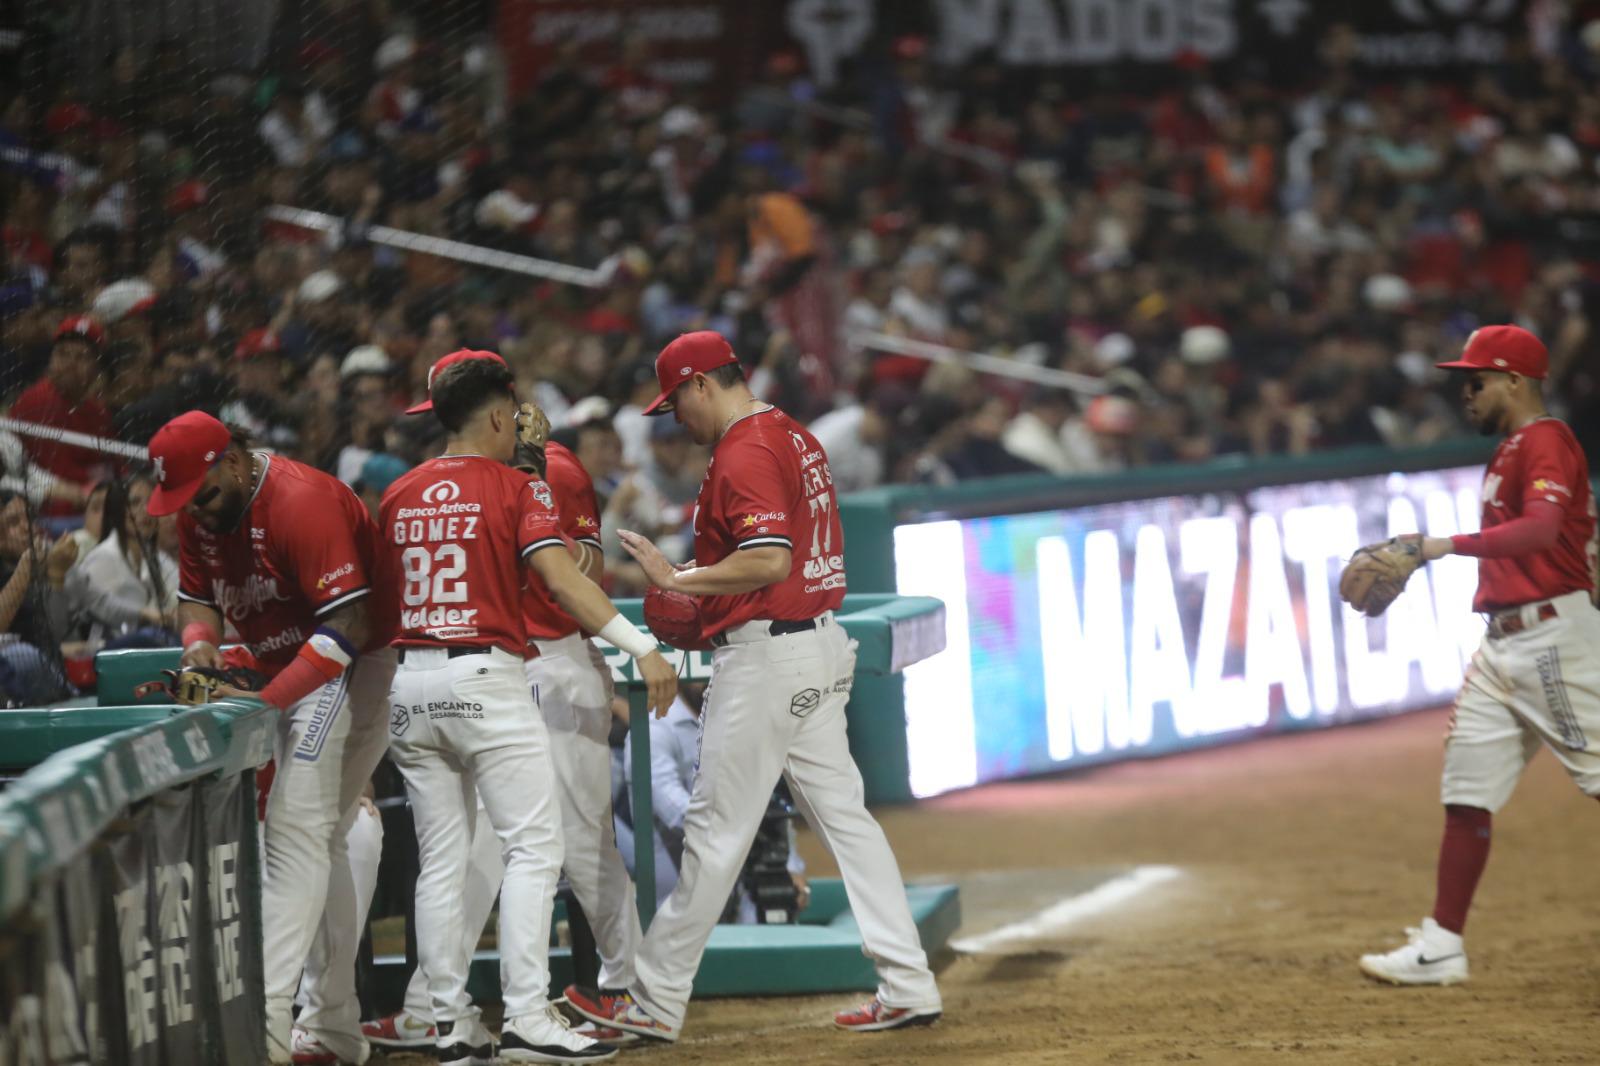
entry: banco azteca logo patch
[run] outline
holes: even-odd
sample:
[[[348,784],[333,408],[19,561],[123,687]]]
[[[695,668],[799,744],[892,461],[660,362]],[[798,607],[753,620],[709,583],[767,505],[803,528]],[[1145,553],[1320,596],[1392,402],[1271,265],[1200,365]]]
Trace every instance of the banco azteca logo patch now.
[[[421,497],[426,503],[434,505],[456,501],[462,493],[458,484],[451,480],[442,480],[431,485],[422,492]]]

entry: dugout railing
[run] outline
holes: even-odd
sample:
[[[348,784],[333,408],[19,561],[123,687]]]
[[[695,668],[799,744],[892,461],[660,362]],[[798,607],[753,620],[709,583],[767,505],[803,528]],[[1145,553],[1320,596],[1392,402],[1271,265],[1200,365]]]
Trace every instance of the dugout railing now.
[[[0,767],[11,780],[0,798],[0,1042],[0,1061],[15,1063],[110,1063],[131,1065],[254,1062],[262,1055],[261,927],[254,773],[270,756],[275,713],[260,705],[219,704],[203,708],[111,707],[0,711]]]

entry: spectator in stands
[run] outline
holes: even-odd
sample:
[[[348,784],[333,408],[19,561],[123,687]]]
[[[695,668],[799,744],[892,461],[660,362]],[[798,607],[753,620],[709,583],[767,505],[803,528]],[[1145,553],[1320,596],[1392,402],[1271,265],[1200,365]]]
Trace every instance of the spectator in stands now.
[[[393,455],[380,452],[369,455],[362,465],[360,474],[351,485],[376,521],[383,492],[399,477],[409,470],[413,464]]]
[[[64,535],[57,543],[57,547],[69,541],[72,545],[73,566],[82,559],[92,548],[104,539],[106,530],[105,520],[107,499],[112,481],[108,479],[98,482],[90,488],[85,504],[82,525]]]
[[[878,386],[869,399],[839,406],[814,420],[808,427],[828,456],[836,490],[842,494],[876,487],[883,482],[885,475],[885,450],[892,428],[889,412],[897,406],[904,406],[904,398],[892,386]]]
[[[651,425],[649,462],[622,481],[611,496],[602,519],[602,532],[607,554],[607,572],[613,573],[620,587],[642,590],[647,584],[617,540],[616,530],[623,528],[649,535],[674,561],[693,558],[693,535],[689,524],[708,458],[706,450],[692,443],[683,427],[670,419],[656,418]]]
[[[66,575],[65,588],[69,613],[88,622],[88,640],[92,648],[167,647],[177,645],[176,616],[178,574],[176,560],[157,546],[157,519],[148,514],[145,505],[155,484],[148,474],[136,474],[124,482],[111,482],[106,497],[104,538]]]
[[[72,609],[71,598],[65,594],[67,585],[76,579],[84,561],[91,551],[104,540],[107,530],[105,524],[106,501],[114,482],[108,480],[91,487],[84,512],[83,524],[62,534],[50,548],[46,560],[45,576],[52,593],[62,593],[67,629],[66,636],[70,638],[81,636],[84,629],[80,615]]]
[[[595,396],[599,403],[584,409],[585,400],[574,406],[569,415],[588,415],[576,424],[565,427],[552,434],[552,438],[571,449],[593,482],[602,511],[617,486],[619,477],[624,474],[622,442],[609,415],[609,405]]]
[[[754,193],[746,198],[748,256],[743,268],[743,279],[750,302],[765,309],[774,322],[793,336],[802,354],[809,357],[803,369],[809,395],[825,402],[830,399],[836,379],[839,345],[840,307],[836,298],[833,256],[821,225],[796,196],[783,192]]]
[[[23,150],[0,173],[7,256],[0,292],[0,390],[15,391],[43,371],[62,315],[102,315],[112,387],[84,395],[106,406],[125,439],[142,440],[180,408],[242,404],[276,444],[354,479],[369,452],[411,457],[429,442],[386,439],[375,388],[359,443],[351,405],[332,400],[345,352],[376,343],[394,366],[385,386],[412,393],[443,340],[507,351],[554,416],[593,394],[612,404],[629,469],[647,465],[651,449],[636,399],[654,395],[650,358],[675,332],[707,325],[730,335],[767,397],[806,417],[827,416],[837,388],[868,377],[907,386],[883,452],[883,476],[944,479],[1009,470],[1013,455],[992,441],[1024,392],[997,377],[967,376],[958,389],[923,387],[927,363],[842,343],[841,329],[906,335],[1106,378],[1124,371],[1147,383],[1068,410],[1060,434],[1077,467],[1434,439],[1461,430],[1431,377],[1403,373],[1401,352],[1447,360],[1479,323],[1515,319],[1554,339],[1551,380],[1584,440],[1600,432],[1600,376],[1592,368],[1599,285],[1600,35],[1586,5],[1538,5],[1537,28],[1505,64],[1418,78],[1364,65],[1356,31],[1329,27],[1314,65],[1263,90],[1244,68],[1187,58],[1166,71],[1136,64],[1115,84],[1078,91],[1079,73],[1008,68],[991,50],[953,64],[931,40],[887,34],[833,71],[809,70],[799,52],[756,57],[762,79],[723,106],[660,81],[645,43],[562,41],[509,109],[487,85],[476,20],[450,6],[380,19],[362,4],[335,12],[324,4],[283,15],[257,71],[200,70],[176,40],[76,69],[67,61],[0,113],[5,142]],[[377,224],[605,269],[599,288],[481,268],[368,240]],[[93,472],[55,470],[20,443],[57,485],[31,474],[26,489],[52,513],[69,507]],[[261,216],[264,201],[327,211],[345,223],[326,235]],[[1185,357],[1183,336],[1213,326],[1231,338],[1227,357],[1203,365]],[[287,401],[278,412],[245,398],[275,360]],[[272,331],[282,351],[230,364],[235,340]],[[851,404],[824,426],[854,434]],[[136,312],[126,298],[146,285],[156,301]],[[1096,356],[1108,337],[1119,337],[1117,361]],[[6,478],[21,469],[0,436]]]
[[[52,294],[54,304],[69,311],[87,312],[94,297],[106,280],[115,236],[107,233],[104,227],[85,227],[68,235],[56,250]]]
[[[303,167],[311,161],[334,131],[334,125],[320,96],[307,96],[300,84],[286,81],[279,85],[271,106],[258,125],[259,133],[280,165],[293,168]]]
[[[13,419],[62,430],[108,438],[114,434],[109,414],[96,395],[101,373],[100,352],[105,337],[99,324],[90,317],[79,315],[66,318],[56,328],[50,358],[44,375],[16,399],[9,414]],[[26,437],[22,443],[31,461],[62,482],[42,507],[46,514],[65,514],[81,511],[89,485],[112,466],[104,452],[37,437]]]
[[[0,703],[9,706],[40,706],[65,697],[68,689],[53,656],[65,627],[64,603],[51,594],[44,572],[50,543],[30,526],[25,500],[16,494],[0,493]]]
[[[239,425],[249,431],[253,439],[262,441],[275,451],[294,451],[298,442],[298,421],[291,409],[283,387],[290,374],[282,359],[282,346],[276,334],[269,329],[261,328],[249,332],[235,345],[229,365],[231,387],[229,399],[220,409],[218,417],[226,423]]]
[[[385,450],[387,434],[395,420],[391,378],[392,364],[384,350],[376,345],[363,345],[350,350],[340,366],[339,431],[333,444],[334,454],[331,467],[336,476],[347,484],[352,484],[360,477],[363,466],[372,455]]]
[[[1070,394],[1059,389],[1041,388],[1032,395],[1017,414],[1008,422],[1001,437],[1001,443],[1009,454],[1051,473],[1065,475],[1080,472],[1065,438],[1065,432],[1074,407]]]

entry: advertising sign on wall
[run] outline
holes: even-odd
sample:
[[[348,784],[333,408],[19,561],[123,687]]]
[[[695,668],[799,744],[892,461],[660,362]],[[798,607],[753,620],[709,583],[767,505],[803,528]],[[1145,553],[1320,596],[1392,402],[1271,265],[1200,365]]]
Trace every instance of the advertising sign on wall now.
[[[912,792],[920,797],[983,782],[1193,747],[1223,739],[1334,724],[1447,703],[1452,698],[1484,626],[1471,609],[1477,562],[1454,555],[1427,565],[1382,619],[1367,620],[1338,599],[1340,566],[1359,545],[1407,531],[1443,535],[1477,530],[1480,466],[1104,504],[1076,509],[900,525],[894,530],[898,592],[944,599],[949,624],[947,651],[906,671],[907,734]]]
[[[233,775],[162,791],[129,809],[114,828],[69,862],[32,899],[13,936],[0,937],[0,1064],[214,1066],[260,1061],[264,1046],[264,1013],[254,799],[248,776]]]
[[[854,61],[876,69],[884,64],[889,42],[908,35],[924,38],[937,62],[956,66],[987,55],[1009,68],[1059,71],[1156,67],[1195,60],[1224,65],[1246,60],[1264,63],[1285,76],[1314,69],[1337,24],[1348,26],[1355,62],[1375,71],[1418,71],[1470,67],[1502,61],[1527,12],[1527,0],[1376,0],[1355,4],[1316,3],[1311,0],[932,0],[920,4],[877,0],[789,0],[784,4],[746,4],[738,0],[502,0],[498,7],[498,36],[507,56],[513,97],[532,90],[559,50],[570,45],[591,75],[602,81],[630,39],[644,46],[645,69],[653,80],[729,99],[760,70],[767,56],[784,49],[804,57],[809,76],[822,86],[833,85]]]

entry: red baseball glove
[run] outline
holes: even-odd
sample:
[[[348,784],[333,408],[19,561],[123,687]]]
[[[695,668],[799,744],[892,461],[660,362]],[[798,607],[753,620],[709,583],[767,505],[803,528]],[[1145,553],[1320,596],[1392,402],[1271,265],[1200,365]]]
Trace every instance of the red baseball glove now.
[[[673,647],[686,651],[709,650],[713,645],[704,637],[698,599],[682,593],[652,587],[646,591],[643,600],[643,612],[646,625],[659,640]]]

